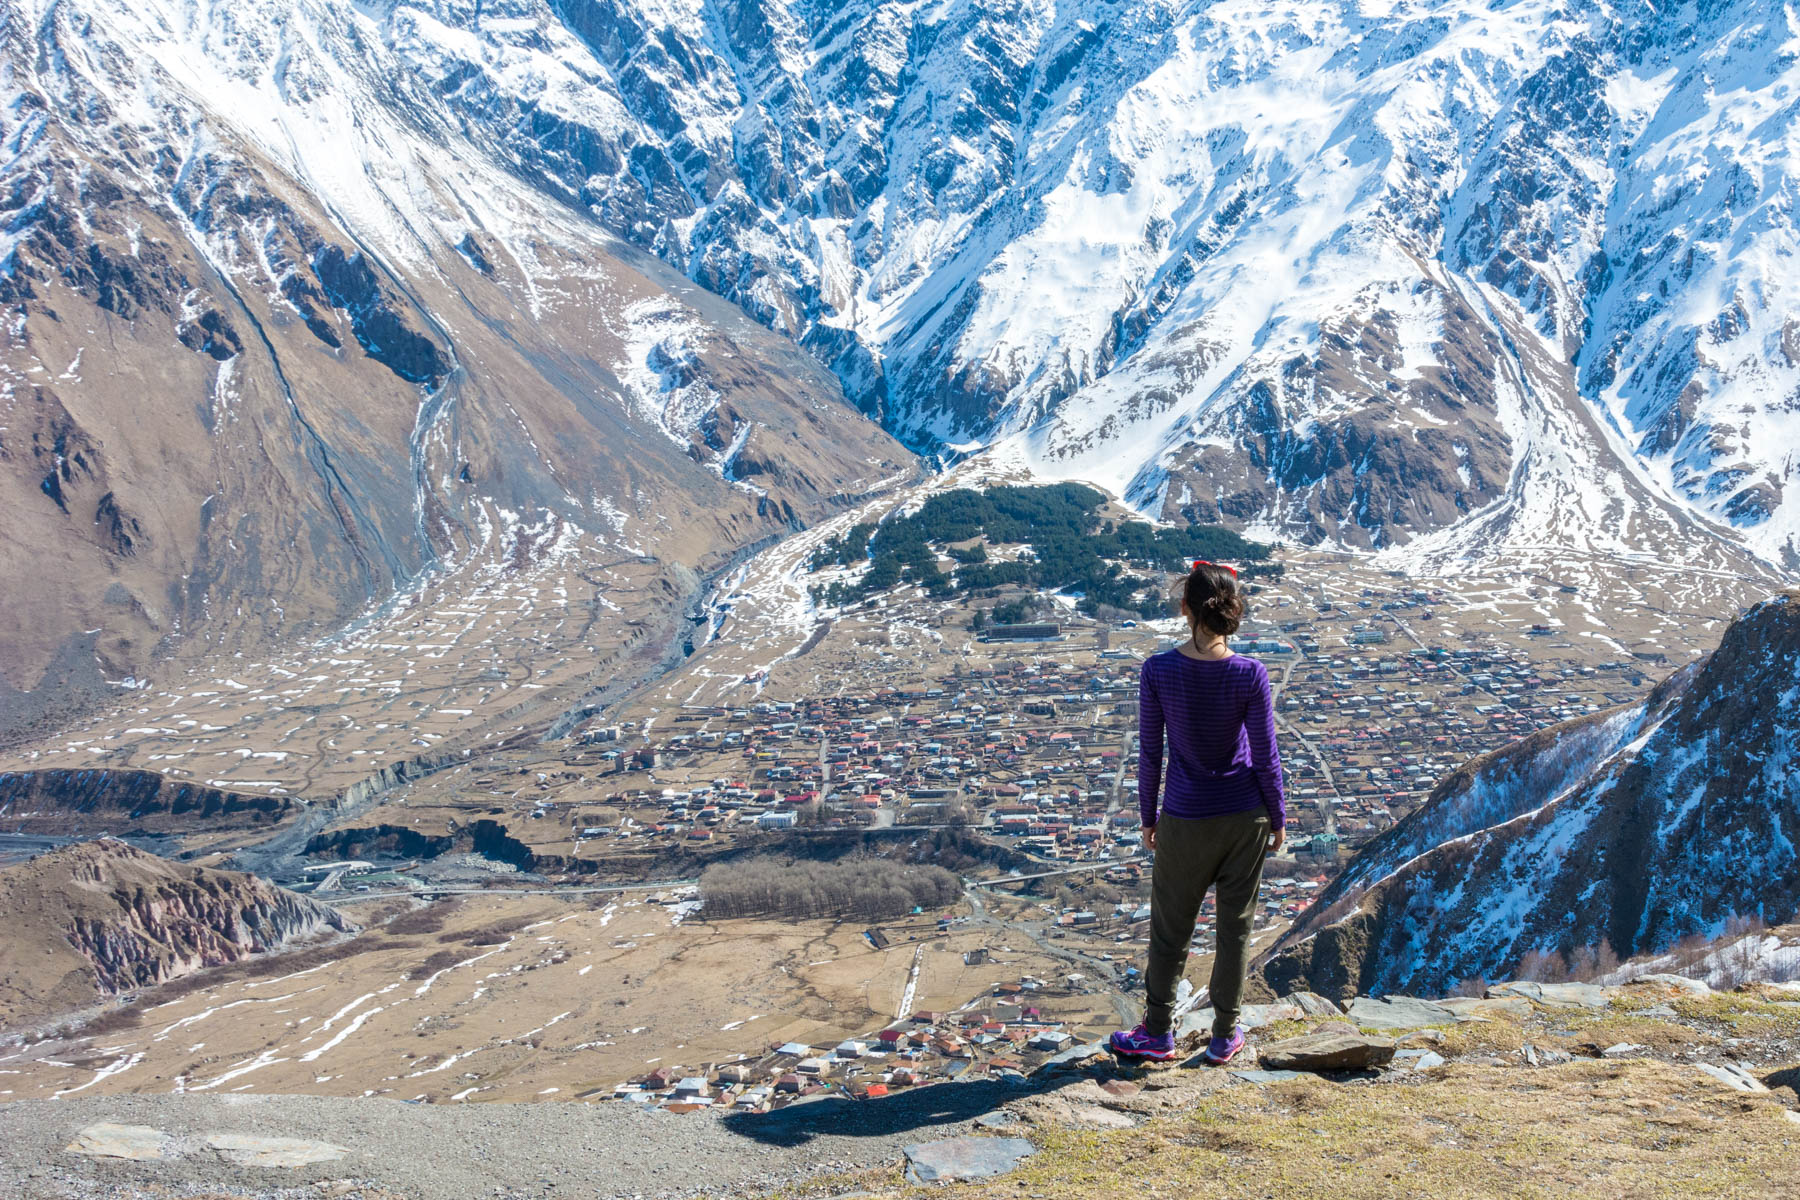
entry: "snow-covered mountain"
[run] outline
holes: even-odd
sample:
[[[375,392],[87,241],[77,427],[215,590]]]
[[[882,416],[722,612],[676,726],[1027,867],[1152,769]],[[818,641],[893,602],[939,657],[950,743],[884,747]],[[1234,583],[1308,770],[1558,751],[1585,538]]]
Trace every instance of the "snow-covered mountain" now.
[[[1463,979],[1507,979],[1531,951],[1571,958],[1607,946],[1621,958],[1663,950],[1692,933],[1716,937],[1734,916],[1787,922],[1800,907],[1800,782],[1794,757],[1800,745],[1800,593],[1789,592],[1757,605],[1728,627],[1716,652],[1669,677],[1641,704],[1546,730],[1466,765],[1441,782],[1424,806],[1363,849],[1259,968],[1278,991],[1310,986],[1328,994],[1418,993],[1447,989]]]
[[[1010,0],[5,0],[0,5],[0,298],[9,316],[0,453],[14,464],[4,501],[67,536],[19,535],[0,567],[52,571],[6,683],[50,669],[95,627],[108,668],[124,672],[172,631],[273,593],[324,622],[507,525],[554,517],[604,538],[620,518],[709,532],[683,554],[742,545],[907,468],[900,448],[845,417],[840,390],[916,450],[1001,453],[1044,476],[1089,478],[1159,516],[1225,520],[1275,537],[1389,549],[1403,562],[1443,565],[1494,554],[1658,554],[1721,570],[1796,559],[1800,312],[1793,295],[1797,16],[1785,0],[1590,3],[1571,0],[1222,0],[1181,4]]]
[[[483,561],[521,569],[554,552],[595,565],[643,560],[664,577],[650,614],[661,620],[699,590],[698,572],[913,471],[913,456],[846,403],[835,379],[812,357],[516,172],[490,145],[508,130],[461,129],[394,25],[347,4],[36,3],[0,3],[0,304],[6,311],[0,366],[0,607],[0,735],[137,674],[169,652],[247,651],[334,631],[431,575]]]
[[[855,400],[920,450],[1014,437],[1042,474],[1094,478],[1158,514],[1227,519],[1295,538],[1389,547],[1476,517],[1476,529],[1420,551],[1450,556],[1505,533],[1522,546],[1548,532],[1622,551],[1694,540],[1680,529],[1696,513],[1776,560],[1796,554],[1800,510],[1786,502],[1800,439],[1800,307],[1792,296],[1799,28],[1785,0],[1577,3],[1560,0],[1244,0],[1175,4],[887,0],[404,0],[219,6],[167,0],[29,0],[19,17],[115,43],[261,145],[397,261],[435,241],[446,196],[477,205],[500,174],[524,181],[664,259],[831,364]]]

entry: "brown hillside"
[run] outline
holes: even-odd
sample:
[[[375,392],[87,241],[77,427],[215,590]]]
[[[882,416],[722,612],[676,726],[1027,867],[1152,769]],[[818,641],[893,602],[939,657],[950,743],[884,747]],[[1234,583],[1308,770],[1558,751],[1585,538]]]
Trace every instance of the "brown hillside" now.
[[[0,1029],[90,1005],[103,998],[281,947],[321,934],[355,928],[337,910],[285,891],[251,875],[180,865],[107,838],[63,848],[0,872],[0,919],[8,933],[0,943]]]

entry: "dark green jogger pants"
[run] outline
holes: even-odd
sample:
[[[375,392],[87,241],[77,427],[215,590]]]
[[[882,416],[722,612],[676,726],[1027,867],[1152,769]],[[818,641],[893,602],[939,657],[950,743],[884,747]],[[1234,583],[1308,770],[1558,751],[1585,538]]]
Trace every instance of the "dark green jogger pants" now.
[[[1209,818],[1184,818],[1163,813],[1157,821],[1152,884],[1151,939],[1146,976],[1147,1005],[1145,1027],[1152,1035],[1169,1031],[1178,983],[1185,973],[1188,951],[1205,892],[1216,884],[1216,953],[1209,988],[1216,1036],[1229,1036],[1239,1017],[1247,952],[1270,830],[1268,813],[1261,808]]]

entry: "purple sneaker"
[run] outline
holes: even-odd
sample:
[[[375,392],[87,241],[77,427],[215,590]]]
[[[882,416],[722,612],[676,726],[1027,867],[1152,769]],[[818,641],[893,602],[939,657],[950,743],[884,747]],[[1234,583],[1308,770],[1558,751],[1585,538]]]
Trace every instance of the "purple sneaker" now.
[[[1131,1031],[1116,1031],[1109,1038],[1109,1049],[1118,1057],[1162,1061],[1171,1059],[1176,1055],[1173,1034],[1168,1031],[1160,1035],[1151,1035],[1141,1023]]]
[[[1229,1037],[1213,1036],[1202,1056],[1209,1064],[1222,1065],[1230,1061],[1246,1044],[1245,1031],[1242,1026],[1235,1026]]]

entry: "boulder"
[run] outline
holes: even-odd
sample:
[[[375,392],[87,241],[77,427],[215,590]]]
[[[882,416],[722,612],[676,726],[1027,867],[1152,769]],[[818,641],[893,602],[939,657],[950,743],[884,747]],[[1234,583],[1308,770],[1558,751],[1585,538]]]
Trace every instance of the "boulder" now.
[[[1281,1041],[1262,1047],[1259,1054],[1259,1065],[1268,1070],[1321,1071],[1362,1069],[1384,1065],[1393,1058],[1396,1047],[1391,1039],[1367,1034],[1315,1033]]]
[[[902,1148],[908,1165],[905,1174],[907,1181],[917,1184],[991,1177],[1011,1171],[1025,1158],[1037,1152],[1031,1142],[1022,1138],[994,1138],[965,1136],[909,1145]]]
[[[1362,1028],[1393,1029],[1414,1029],[1453,1024],[1459,1019],[1453,1011],[1435,1002],[1407,997],[1393,996],[1380,1000],[1364,997],[1353,999],[1347,1009],[1350,1019]]]

